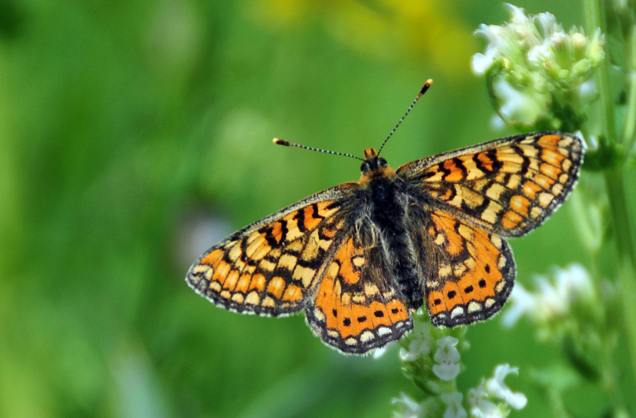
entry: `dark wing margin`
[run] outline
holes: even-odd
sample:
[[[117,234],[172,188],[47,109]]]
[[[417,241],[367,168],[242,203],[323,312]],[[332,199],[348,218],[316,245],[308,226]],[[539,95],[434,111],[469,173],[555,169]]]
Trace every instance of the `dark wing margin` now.
[[[558,132],[540,132],[509,137],[418,160],[400,167],[396,172],[408,183],[411,194],[422,196],[433,205],[502,236],[521,236],[543,223],[565,200],[577,182],[585,150],[583,142],[574,135]]]
[[[342,212],[343,201],[358,187],[357,183],[346,183],[311,196],[248,226],[238,231],[209,249],[191,266],[186,275],[186,282],[195,291],[216,305],[235,312],[271,316],[285,315],[301,310],[311,295],[333,253],[332,247],[338,231],[343,227],[344,219]]]

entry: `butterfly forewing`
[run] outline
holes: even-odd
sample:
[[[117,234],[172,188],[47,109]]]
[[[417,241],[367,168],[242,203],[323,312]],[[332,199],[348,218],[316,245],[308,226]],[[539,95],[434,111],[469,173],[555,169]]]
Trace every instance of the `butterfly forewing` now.
[[[414,194],[424,193],[447,210],[462,218],[503,236],[521,236],[539,225],[561,205],[572,189],[578,178],[579,169],[582,162],[584,147],[580,139],[572,135],[553,132],[544,132],[506,138],[422,159],[403,166],[396,172],[410,183]]]
[[[302,309],[319,280],[329,259],[333,257],[332,245],[339,230],[344,225],[344,219],[341,215],[342,202],[357,185],[353,183],[347,183],[312,196],[249,226],[227,238],[207,251],[188,271],[186,281],[193,289],[214,303],[227,309],[243,313],[278,316],[288,314]]]

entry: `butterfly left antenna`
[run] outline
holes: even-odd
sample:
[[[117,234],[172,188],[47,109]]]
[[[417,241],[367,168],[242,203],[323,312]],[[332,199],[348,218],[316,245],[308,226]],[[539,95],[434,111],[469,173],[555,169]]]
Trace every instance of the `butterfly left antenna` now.
[[[387,142],[392,136],[406,117],[410,112],[413,108],[419,99],[423,96],[433,83],[432,79],[427,80],[422,88],[405,113],[393,129],[389,134],[380,147],[377,154],[379,156],[383,148]]]
[[[274,138],[272,143],[285,146],[296,147],[308,150],[331,154],[344,156],[364,161],[366,160],[351,154],[332,151],[328,150],[320,149],[302,145],[284,140],[279,138]]]

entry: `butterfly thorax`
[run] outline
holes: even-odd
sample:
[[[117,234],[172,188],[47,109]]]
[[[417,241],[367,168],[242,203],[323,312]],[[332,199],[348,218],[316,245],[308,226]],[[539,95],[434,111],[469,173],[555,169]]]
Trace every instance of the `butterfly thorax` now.
[[[416,308],[422,305],[422,292],[420,276],[414,255],[414,246],[409,231],[409,223],[407,211],[409,200],[404,180],[392,169],[388,165],[385,159],[378,157],[374,149],[369,149],[364,151],[366,159],[361,168],[362,173],[358,198],[365,203],[361,206],[368,209],[364,215],[371,221],[367,228],[371,228],[375,231],[369,235],[379,238],[376,242],[391,272],[392,277],[411,308]]]

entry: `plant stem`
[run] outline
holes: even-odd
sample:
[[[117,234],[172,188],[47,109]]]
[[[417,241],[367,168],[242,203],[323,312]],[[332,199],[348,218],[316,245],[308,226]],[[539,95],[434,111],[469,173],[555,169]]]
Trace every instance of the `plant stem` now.
[[[616,245],[618,256],[618,270],[625,324],[625,332],[627,339],[634,377],[636,380],[636,309],[632,306],[636,300],[636,237],[633,220],[625,193],[624,167],[605,172],[604,177],[609,201],[611,221],[616,239]],[[600,98],[602,131],[599,141],[599,148],[615,147],[625,140],[632,140],[628,137],[617,138],[614,115],[615,111],[610,89],[608,64],[610,60],[608,56],[599,68],[596,78]],[[585,0],[585,7],[588,29],[591,32],[599,28],[604,32],[605,26],[602,12],[603,0]],[[636,102],[633,98],[635,81],[633,77],[630,81],[630,106],[625,126],[621,133],[627,133],[634,130],[634,109],[631,108],[631,104]],[[632,75],[634,56],[628,52],[630,76]],[[632,29],[629,48],[633,48],[634,27]]]
[[[636,25],[630,29],[626,47],[628,87],[628,97],[627,108],[623,130],[623,137],[626,146],[626,150],[632,155],[636,150]]]

